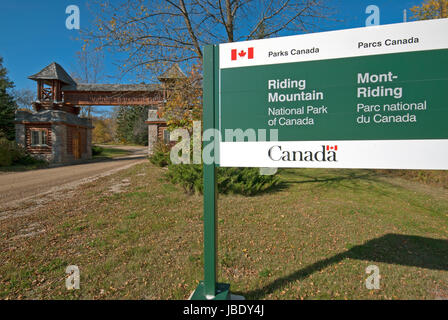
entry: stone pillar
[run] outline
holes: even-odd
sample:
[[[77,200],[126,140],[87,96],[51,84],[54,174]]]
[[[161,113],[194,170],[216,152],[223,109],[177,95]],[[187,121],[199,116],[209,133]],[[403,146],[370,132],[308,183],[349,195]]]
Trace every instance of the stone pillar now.
[[[148,124],[148,154],[149,156],[153,154],[154,152],[155,146],[157,142],[158,138],[158,125],[156,124]]]
[[[67,161],[67,133],[66,126],[62,124],[55,125],[53,124],[51,128],[52,148],[52,159],[49,161],[56,163],[61,163]]]
[[[16,143],[20,146],[24,148],[26,147],[26,138],[25,125],[20,123],[16,123],[15,126],[15,135]]]
[[[154,153],[155,149],[155,146],[158,140],[158,124],[161,120],[158,116],[157,110],[158,111],[157,107],[151,107],[148,111],[148,118],[146,122],[148,125],[148,155],[150,156]]]

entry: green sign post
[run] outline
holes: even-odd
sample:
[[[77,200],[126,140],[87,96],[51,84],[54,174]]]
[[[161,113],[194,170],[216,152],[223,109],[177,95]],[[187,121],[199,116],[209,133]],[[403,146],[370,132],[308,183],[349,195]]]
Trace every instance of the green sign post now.
[[[203,163],[203,175],[204,191],[203,195],[204,217],[204,281],[200,282],[197,288],[190,299],[195,300],[225,300],[230,298],[229,288],[230,284],[217,283],[216,275],[217,261],[217,238],[218,234],[217,225],[217,203],[218,193],[216,175],[216,161],[209,164]],[[203,64],[204,76],[203,81],[204,85],[203,96],[203,130],[215,129],[218,122],[217,106],[218,100],[218,89],[219,73],[218,66],[219,52],[217,46],[207,46],[204,50],[204,59]],[[215,143],[215,156],[218,151],[218,141],[216,136],[213,141],[208,143]]]

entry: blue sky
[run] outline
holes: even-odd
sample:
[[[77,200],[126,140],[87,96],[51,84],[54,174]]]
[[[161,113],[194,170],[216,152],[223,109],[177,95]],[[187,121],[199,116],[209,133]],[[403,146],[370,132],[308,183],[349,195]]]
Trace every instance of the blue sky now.
[[[65,10],[68,5],[76,5],[80,8],[81,16],[81,29],[90,27],[93,18],[87,7],[87,0],[1,0],[0,5],[0,54],[4,59],[4,65],[8,69],[10,79],[14,81],[17,88],[24,88],[35,89],[35,83],[26,77],[37,72],[53,61],[59,62],[69,73],[74,69],[76,62],[76,52],[81,49],[82,43],[76,40],[80,32],[76,30],[68,30],[65,26],[65,21],[67,17]],[[364,27],[366,17],[365,10],[368,5],[377,5],[381,12],[381,24],[386,24],[402,22],[403,16],[403,10],[422,3],[423,0],[416,1],[400,0],[376,0],[372,1],[354,0],[329,0],[328,5],[334,9],[335,14],[333,18],[337,20],[324,23],[321,27],[322,31],[360,27]],[[114,64],[114,56],[109,53],[104,62],[107,75],[114,75],[116,71]],[[132,78],[126,79],[132,83]]]

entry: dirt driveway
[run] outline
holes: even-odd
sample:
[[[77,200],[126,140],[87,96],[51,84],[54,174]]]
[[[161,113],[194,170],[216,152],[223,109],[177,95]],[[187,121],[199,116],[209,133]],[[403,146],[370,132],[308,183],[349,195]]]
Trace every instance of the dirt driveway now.
[[[125,146],[106,146],[123,149],[133,152],[129,155],[107,160],[96,161],[80,164],[56,167],[24,172],[20,172],[4,173],[0,174],[0,219],[2,215],[2,211],[23,201],[49,194],[73,188],[81,184],[86,183],[111,174],[139,163],[146,161],[147,151],[147,147]]]

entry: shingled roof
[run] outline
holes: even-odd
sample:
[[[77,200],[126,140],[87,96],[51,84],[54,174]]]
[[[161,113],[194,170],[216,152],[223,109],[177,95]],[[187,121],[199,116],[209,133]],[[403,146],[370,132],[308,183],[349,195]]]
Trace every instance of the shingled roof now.
[[[54,62],[44,68],[39,72],[33,75],[28,77],[29,79],[34,80],[59,80],[64,83],[70,85],[76,85],[76,83],[68,74],[58,63]]]
[[[177,79],[186,78],[186,76],[181,69],[177,63],[174,63],[172,66],[161,75],[157,78],[161,81],[169,79]]]

